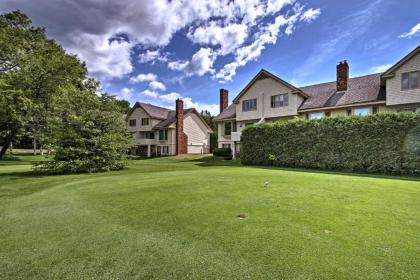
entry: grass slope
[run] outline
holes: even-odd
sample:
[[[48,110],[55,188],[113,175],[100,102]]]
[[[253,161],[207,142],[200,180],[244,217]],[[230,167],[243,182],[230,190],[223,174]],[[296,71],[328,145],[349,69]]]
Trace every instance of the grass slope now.
[[[5,279],[74,279],[78,278],[217,279],[416,279],[420,274],[420,182],[409,178],[361,176],[345,174],[263,168],[243,167],[235,162],[222,162],[204,158],[166,158],[132,161],[127,170],[109,173],[42,177],[29,173],[30,165],[21,159],[0,164],[0,278]],[[237,214],[245,214],[246,218],[238,220]],[[262,187],[264,181],[269,181],[269,188]]]

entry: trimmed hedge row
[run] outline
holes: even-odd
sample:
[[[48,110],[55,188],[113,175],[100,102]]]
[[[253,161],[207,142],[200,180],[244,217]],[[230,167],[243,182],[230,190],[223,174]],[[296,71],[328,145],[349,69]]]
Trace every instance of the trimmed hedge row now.
[[[228,157],[232,156],[232,152],[231,148],[215,148],[213,151],[213,155],[217,156]]]
[[[359,116],[323,118],[318,120],[305,120],[299,119],[269,123],[247,127],[242,133],[241,140],[241,160],[243,164],[254,165],[270,165],[290,167],[315,168],[389,174],[399,174],[420,175],[420,114],[412,113],[382,113],[363,117]]]

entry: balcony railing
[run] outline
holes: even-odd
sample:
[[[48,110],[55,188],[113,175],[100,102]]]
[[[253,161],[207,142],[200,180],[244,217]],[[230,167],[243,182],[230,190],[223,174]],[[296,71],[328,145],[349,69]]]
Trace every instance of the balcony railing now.
[[[157,140],[155,139],[151,139],[139,138],[135,138],[134,141],[136,145],[153,145],[157,143]]]

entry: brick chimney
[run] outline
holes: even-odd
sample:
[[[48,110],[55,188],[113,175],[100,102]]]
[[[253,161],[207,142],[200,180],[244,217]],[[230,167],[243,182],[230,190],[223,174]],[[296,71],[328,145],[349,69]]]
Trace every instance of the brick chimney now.
[[[349,73],[349,66],[346,60],[342,61],[337,65],[337,91],[346,91],[348,87]]]
[[[228,106],[228,90],[224,89],[220,89],[220,113],[222,113]]]
[[[184,133],[183,128],[184,114],[183,101],[177,98],[176,103],[176,155],[182,154],[186,154],[187,152],[187,135]]]

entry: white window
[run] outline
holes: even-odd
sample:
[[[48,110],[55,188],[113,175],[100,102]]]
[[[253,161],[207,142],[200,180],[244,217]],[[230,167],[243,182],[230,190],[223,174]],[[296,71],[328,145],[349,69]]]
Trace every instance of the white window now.
[[[244,112],[247,111],[252,111],[257,109],[257,99],[251,99],[249,100],[243,100],[242,105],[242,109]]]
[[[420,107],[418,108],[404,108],[397,111],[399,112],[420,112]]]
[[[141,121],[142,126],[148,126],[149,124],[149,118],[142,118]]]
[[[232,131],[232,124],[231,122],[228,122],[224,123],[224,135],[226,136],[230,136]]]
[[[154,139],[155,137],[155,133],[153,132],[145,132],[145,139]]]
[[[324,112],[314,112],[309,114],[309,119],[319,119],[323,117],[324,117]]]
[[[129,126],[131,127],[136,126],[136,119],[130,119],[129,122]]]
[[[222,148],[231,148],[231,144],[228,144],[224,143],[223,145],[222,143]]]
[[[357,108],[353,110],[353,115],[361,116],[365,116],[370,114],[369,108]]]
[[[281,95],[277,95],[271,96],[271,108],[276,108],[286,106],[288,106],[288,94],[279,94]]]
[[[419,84],[420,76],[419,74],[420,72],[412,72],[408,73],[403,73],[402,75],[401,82],[401,86],[402,90],[415,89],[419,88]]]
[[[164,141],[168,140],[168,130],[159,130],[159,139],[160,141]]]
[[[169,147],[167,146],[162,146],[162,154],[164,155],[168,155],[169,153]]]

